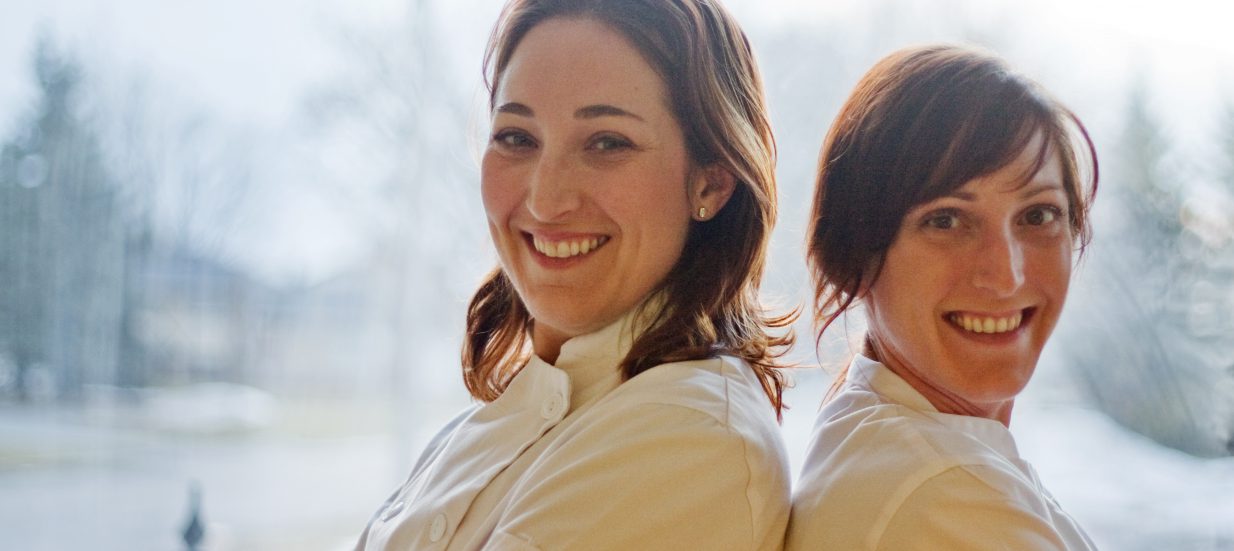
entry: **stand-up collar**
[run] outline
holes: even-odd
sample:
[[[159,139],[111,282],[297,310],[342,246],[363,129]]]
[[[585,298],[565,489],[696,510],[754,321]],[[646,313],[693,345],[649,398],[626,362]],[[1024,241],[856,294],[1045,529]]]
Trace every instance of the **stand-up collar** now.
[[[574,337],[563,343],[555,364],[551,364],[534,355],[525,369],[541,370],[545,368],[563,371],[569,378],[569,412],[618,386],[622,380],[620,365],[632,346],[635,338],[646,326],[655,308],[650,306],[639,316],[639,308],[635,308],[607,326],[591,333]]]
[[[955,430],[971,435],[1009,459],[1018,461],[1020,457],[1012,436],[1007,427],[997,421],[981,417],[944,413],[939,411],[927,398],[883,364],[858,353],[850,363],[847,376],[847,386],[868,390],[878,395],[888,402],[897,404],[920,412]]]

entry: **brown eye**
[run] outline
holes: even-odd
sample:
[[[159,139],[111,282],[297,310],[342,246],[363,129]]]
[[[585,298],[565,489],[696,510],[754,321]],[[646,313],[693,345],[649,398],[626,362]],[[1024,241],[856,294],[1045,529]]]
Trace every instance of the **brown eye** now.
[[[507,129],[495,133],[492,137],[493,144],[504,149],[525,149],[535,147],[535,142],[533,138],[525,132],[519,130]]]
[[[959,219],[956,214],[949,212],[940,212],[932,214],[925,219],[924,224],[927,228],[945,230],[953,229],[959,226]]]
[[[634,147],[633,143],[622,137],[610,134],[606,134],[594,138],[589,145],[590,149],[602,152],[618,151]]]
[[[1053,206],[1043,205],[1031,208],[1024,214],[1024,223],[1028,225],[1037,226],[1045,225],[1056,221],[1061,218],[1062,214],[1061,209]]]

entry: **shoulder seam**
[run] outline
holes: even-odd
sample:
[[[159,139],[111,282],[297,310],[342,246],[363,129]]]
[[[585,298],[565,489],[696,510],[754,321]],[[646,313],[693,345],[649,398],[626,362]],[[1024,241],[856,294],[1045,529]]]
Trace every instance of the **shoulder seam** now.
[[[756,535],[753,505],[750,498],[751,486],[754,479],[749,443],[745,439],[733,434],[731,415],[731,410],[733,399],[731,395],[731,382],[728,377],[723,377],[724,385],[724,396],[725,400],[724,411],[725,418],[724,423],[725,429],[730,436],[736,438],[741,444],[742,453],[746,479],[744,487],[744,493],[746,509],[747,532],[751,549],[756,545]],[[732,369],[721,355],[713,359],[719,363],[719,371],[723,376],[725,370]]]

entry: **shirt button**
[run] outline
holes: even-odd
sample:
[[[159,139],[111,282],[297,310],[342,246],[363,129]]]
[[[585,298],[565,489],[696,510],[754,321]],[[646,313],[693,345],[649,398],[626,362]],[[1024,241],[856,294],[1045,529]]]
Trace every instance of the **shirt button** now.
[[[565,398],[560,394],[552,394],[542,405],[541,414],[544,419],[551,419],[560,415],[564,408],[565,404]]]
[[[433,520],[430,527],[430,531],[429,535],[432,542],[438,542],[444,536],[446,529],[446,519],[445,515],[439,513]]]
[[[404,501],[398,501],[387,509],[383,517],[384,520],[389,520],[398,514],[402,511],[405,505]]]

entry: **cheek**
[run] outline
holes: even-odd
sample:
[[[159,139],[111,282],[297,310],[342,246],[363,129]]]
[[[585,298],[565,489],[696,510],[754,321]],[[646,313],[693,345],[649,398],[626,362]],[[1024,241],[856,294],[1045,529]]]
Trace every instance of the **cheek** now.
[[[511,176],[509,169],[503,169],[499,160],[494,158],[492,153],[484,155],[481,165],[481,197],[486,214],[492,224],[500,225],[507,219],[518,203],[520,195],[519,187]]]
[[[913,306],[906,299],[901,282],[897,280],[898,272],[884,269],[865,297],[867,320],[869,330],[886,344],[890,344],[900,336],[910,332],[906,324],[911,324],[912,318],[910,312]]]
[[[866,296],[870,330],[876,333],[884,342],[898,348],[901,354],[911,355],[925,336],[933,334],[937,321],[937,309],[946,299],[958,278],[954,268],[941,253],[918,247],[906,247],[900,242],[889,250],[878,278]]]
[[[660,180],[647,183],[655,185],[631,187],[619,197],[610,195],[604,199],[597,198],[597,203],[604,202],[606,213],[621,229],[631,272],[630,276],[645,284],[665,278],[682,255],[689,228],[690,220],[684,188],[684,182],[671,182]]]
[[[1064,300],[1068,292],[1072,273],[1073,261],[1070,249],[1061,253],[1053,271],[1054,284],[1053,285],[1053,291],[1057,296],[1060,303]]]
[[[928,321],[919,309],[920,305],[911,294],[891,291],[889,287],[882,287],[882,292],[872,292],[867,300],[867,311],[869,330],[875,334],[886,344],[891,344],[902,352],[907,352],[914,342],[913,336],[921,334],[921,325]]]
[[[646,237],[675,242],[677,237],[683,239],[690,221],[689,203],[684,180],[671,180],[656,172],[641,171],[595,187],[596,191],[592,195],[593,200],[605,210],[608,215],[629,231],[637,231]]]
[[[1068,243],[1048,248],[1026,262],[1036,283],[1047,293],[1060,301],[1067,295],[1074,262],[1072,250]]]

